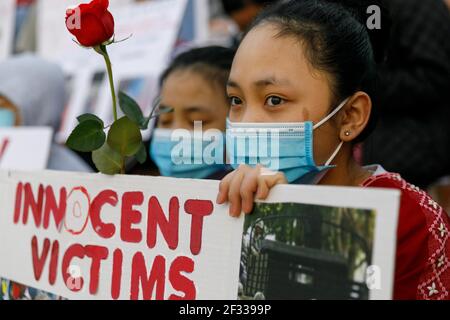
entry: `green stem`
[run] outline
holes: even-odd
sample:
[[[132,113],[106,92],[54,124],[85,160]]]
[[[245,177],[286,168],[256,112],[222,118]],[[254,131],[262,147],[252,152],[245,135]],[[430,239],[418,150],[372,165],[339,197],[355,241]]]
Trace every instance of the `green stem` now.
[[[112,68],[112,65],[108,54],[106,48],[106,46],[102,46],[101,49],[103,52],[102,54],[105,60],[105,61],[107,68],[112,98],[113,104],[113,109],[114,121],[117,121],[117,101],[114,83]]]

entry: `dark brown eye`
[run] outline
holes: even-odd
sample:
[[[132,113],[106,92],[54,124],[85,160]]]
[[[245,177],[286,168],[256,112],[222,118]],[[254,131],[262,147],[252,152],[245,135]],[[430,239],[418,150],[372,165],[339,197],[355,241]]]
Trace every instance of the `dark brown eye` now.
[[[232,97],[229,98],[230,102],[230,104],[232,107],[242,105],[242,100],[240,98],[232,96]]]
[[[285,100],[277,96],[271,96],[266,100],[266,104],[272,107],[278,106],[284,103],[285,101]]]

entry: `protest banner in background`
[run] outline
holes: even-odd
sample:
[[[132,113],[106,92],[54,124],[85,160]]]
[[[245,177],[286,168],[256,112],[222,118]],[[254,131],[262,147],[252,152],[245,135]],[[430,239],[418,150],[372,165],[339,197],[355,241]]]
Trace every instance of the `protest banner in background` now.
[[[157,83],[159,76],[169,62],[172,51],[175,46],[185,12],[187,0],[160,0],[138,3],[128,0],[123,0],[116,2],[111,2],[111,11],[115,19],[115,40],[127,39],[125,43],[119,43],[109,46],[108,50],[114,67],[116,87],[135,98],[138,102],[144,114],[148,115],[153,101],[157,94]],[[111,97],[108,80],[105,73],[103,58],[99,55],[92,54],[89,50],[81,48],[72,41],[73,37],[67,30],[64,24],[65,10],[72,2],[64,0],[40,0],[38,8],[38,28],[39,32],[38,52],[44,57],[59,64],[64,68],[70,79],[70,95],[62,121],[62,125],[56,136],[57,142],[64,143],[77,124],[77,117],[86,112],[92,113],[103,119],[112,119]],[[150,139],[151,128],[142,132],[144,139]]]
[[[115,69],[121,68],[121,64],[135,63],[140,64],[141,70],[160,68],[165,65],[175,44],[185,11],[187,0],[157,0],[146,2],[135,2],[131,0],[110,1],[110,10],[115,20],[115,40],[119,41],[128,38],[126,45],[116,44],[107,48]],[[67,30],[65,23],[66,10],[69,6],[74,5],[73,1],[65,0],[40,0],[38,4],[38,53],[42,56],[61,65],[70,74],[77,72],[81,67],[103,67],[103,61],[101,56],[92,55],[89,51],[78,46],[73,41],[73,37]],[[90,1],[86,0],[78,0],[77,4]]]
[[[237,299],[238,277],[243,219],[234,219],[228,216],[226,206],[215,205],[218,182],[129,176],[108,177],[97,174],[65,173],[45,171],[36,174],[2,171],[0,177],[0,276],[30,286],[73,299]]]
[[[178,36],[178,42],[188,42],[197,44],[201,44],[207,42],[209,37],[209,29],[210,9],[210,5],[208,0],[188,0],[183,21],[182,22],[180,33]]]
[[[9,56],[12,52],[13,43],[14,37],[14,29],[16,6],[16,0],[2,0],[0,3],[0,60],[5,58]]]
[[[0,169],[23,170],[42,170],[46,168],[49,156],[53,129],[45,127],[22,127],[20,128],[0,128]]]
[[[57,141],[64,144],[70,134],[78,123],[77,117],[82,114],[87,113],[92,113],[105,120],[105,123],[112,123],[113,121],[111,94],[108,81],[106,70],[96,71],[98,69],[85,69],[79,71],[74,78],[70,78],[72,93],[67,104],[66,111],[63,117],[61,126],[56,136]],[[156,70],[152,73],[147,70],[142,70],[139,65],[132,65],[125,68],[118,68],[115,76],[116,88],[130,96],[137,102],[141,108],[144,115],[149,115],[158,91],[158,76],[161,70]],[[147,130],[142,130],[142,135],[144,140],[149,140],[153,126],[151,124]],[[119,108],[118,112],[119,118],[123,115],[122,111]]]
[[[219,182],[210,181],[130,176],[107,176],[92,174],[44,172],[28,173],[0,171],[0,276],[68,298],[81,299],[236,299],[238,292],[241,299],[392,299],[397,225],[400,192],[395,190],[304,186],[276,186],[267,201],[257,203],[253,214],[245,219],[229,218],[227,206],[215,204]]]

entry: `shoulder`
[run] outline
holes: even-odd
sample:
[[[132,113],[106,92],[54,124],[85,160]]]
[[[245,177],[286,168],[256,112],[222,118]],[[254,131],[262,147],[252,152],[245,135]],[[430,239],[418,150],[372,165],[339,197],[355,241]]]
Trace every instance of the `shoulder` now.
[[[400,298],[439,299],[450,299],[450,228],[448,215],[426,192],[404,180],[398,173],[384,173],[370,178],[363,183],[362,187],[389,188],[401,190],[401,197],[397,236],[396,270],[394,295]],[[415,297],[411,297],[414,292]]]
[[[418,187],[404,180],[399,173],[384,173],[382,174],[373,176],[367,179],[362,185],[362,187],[396,189],[401,191],[401,211],[406,206],[410,209],[414,209],[421,213],[426,218],[432,218],[433,221],[437,217],[442,217],[437,220],[446,220],[441,222],[448,223],[448,217],[445,211],[427,193]]]

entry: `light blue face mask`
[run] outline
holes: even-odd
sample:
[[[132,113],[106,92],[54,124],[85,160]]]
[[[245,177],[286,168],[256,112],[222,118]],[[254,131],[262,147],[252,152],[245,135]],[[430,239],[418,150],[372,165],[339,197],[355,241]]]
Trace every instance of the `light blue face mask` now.
[[[174,136],[174,131],[165,129],[155,129],[150,148],[150,156],[157,166],[162,176],[181,178],[204,179],[220,171],[225,170],[227,166],[224,162],[224,140],[223,133],[217,130],[215,137],[220,136],[220,141],[212,141],[208,135],[197,137],[193,131],[181,130],[179,132],[186,132],[191,139],[185,139],[182,142],[179,137]]]
[[[3,127],[12,127],[14,126],[16,121],[14,112],[8,109],[4,109],[0,108],[0,128]]]
[[[306,184],[315,184],[319,182],[332,166],[332,162],[343,146],[342,141],[337,148],[324,165],[320,166],[316,165],[313,155],[313,131],[321,126],[337,114],[345,105],[347,101],[346,99],[329,115],[315,125],[310,121],[306,122],[292,123],[234,123],[227,120],[226,146],[227,144],[227,156],[230,163],[233,168],[238,168],[240,164],[246,164],[252,166],[260,164],[272,171],[279,171],[284,173],[289,183]]]

